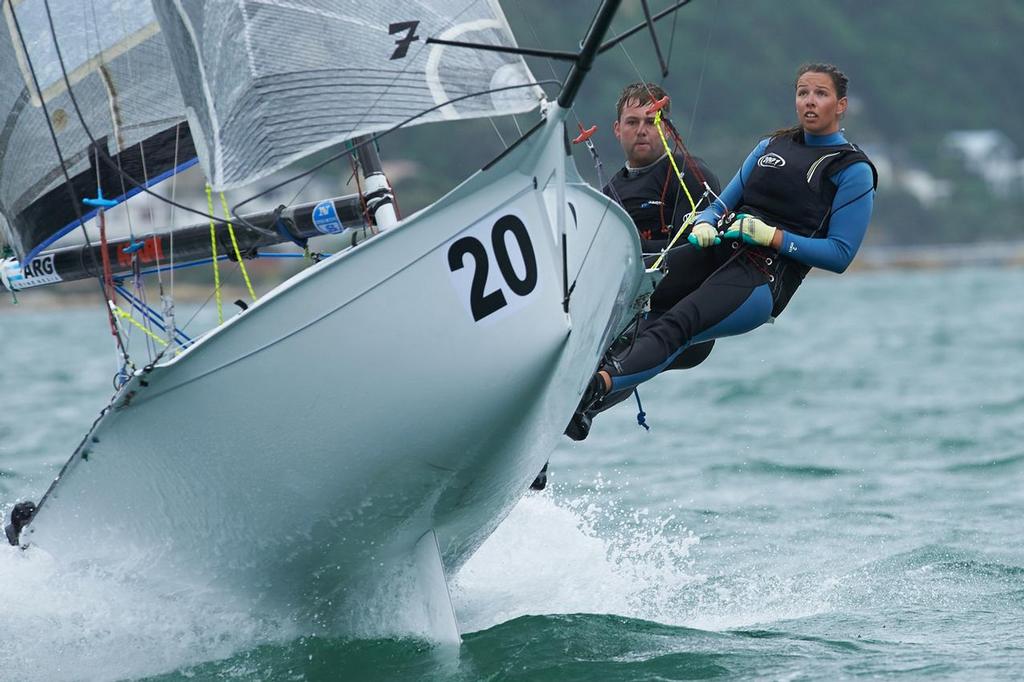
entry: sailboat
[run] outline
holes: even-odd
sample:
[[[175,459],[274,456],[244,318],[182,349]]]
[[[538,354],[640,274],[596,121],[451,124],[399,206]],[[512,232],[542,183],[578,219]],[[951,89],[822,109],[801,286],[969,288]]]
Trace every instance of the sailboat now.
[[[604,351],[644,304],[658,273],[645,272],[635,228],[623,209],[582,180],[569,153],[566,117],[620,2],[603,1],[555,101],[547,101],[521,56],[508,26],[496,1],[436,0],[378,3],[249,0],[139,3],[6,0],[0,42],[0,226],[13,253],[3,264],[3,283],[13,291],[88,277],[98,281],[116,336],[141,327],[162,343],[145,361],[126,361],[118,388],[29,516],[20,521],[12,542],[70,565],[120,565],[159,584],[222,595],[273,616],[311,619],[329,629],[345,629],[345,615],[402,571],[433,638],[458,641],[458,627],[445,584],[516,504],[557,443]],[[198,161],[215,191],[248,185],[345,141],[359,157],[363,178],[361,194],[223,219],[212,215],[173,231],[97,241],[94,226],[84,246],[60,246],[62,235],[104,222],[104,211]],[[358,232],[353,246],[314,263],[202,336],[187,337],[160,311],[125,313],[116,276],[164,266],[173,250],[180,262],[234,255],[244,261],[268,244]],[[427,208],[399,220],[372,145],[376,135],[407,124],[535,111],[539,121],[501,155]]]

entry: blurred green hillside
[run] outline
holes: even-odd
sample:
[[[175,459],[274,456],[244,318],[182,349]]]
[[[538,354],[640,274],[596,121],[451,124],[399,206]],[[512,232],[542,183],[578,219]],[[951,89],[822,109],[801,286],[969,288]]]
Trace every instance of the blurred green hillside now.
[[[835,62],[850,77],[850,108],[844,123],[848,138],[864,147],[879,168],[881,178],[869,243],[894,244],[1020,239],[1022,232],[1014,216],[1024,212],[1024,133],[1022,129],[1024,54],[1019,38],[1024,32],[1024,2],[1018,0],[783,0],[692,0],[691,4],[656,25],[663,52],[669,56],[670,73],[663,83],[673,96],[673,118],[692,152],[704,158],[725,183],[763,134],[795,122],[792,87],[797,65],[809,61]],[[434,125],[402,131],[381,141],[383,155],[396,169],[395,183],[404,212],[419,208],[491,158],[516,136],[536,119],[534,113],[509,120]],[[611,131],[615,102],[623,84],[643,78],[663,82],[648,32],[642,31],[600,57],[577,102],[575,112],[586,125],[599,124],[595,140],[608,177],[623,159]],[[520,45],[572,50],[585,33],[597,2],[541,2],[537,0],[503,0],[502,5]],[[626,0],[612,30],[621,32],[644,20],[639,0]],[[530,58],[537,79],[564,78],[567,65]],[[596,183],[593,161],[583,149],[576,149],[577,163],[586,177]],[[650,0],[653,12],[672,4],[666,0]]]

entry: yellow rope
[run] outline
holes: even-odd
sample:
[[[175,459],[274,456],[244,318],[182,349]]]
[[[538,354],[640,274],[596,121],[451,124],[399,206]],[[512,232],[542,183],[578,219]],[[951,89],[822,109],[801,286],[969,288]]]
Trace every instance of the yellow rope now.
[[[674,156],[664,133],[661,122],[661,112],[659,109],[655,116],[655,124],[664,147],[667,153],[670,162],[678,180],[684,191],[690,203],[692,210],[696,211],[696,203],[693,199],[684,181],[681,173],[675,161]]]
[[[665,248],[651,267],[653,270],[659,268],[668,251],[673,248],[675,244],[679,239],[687,228],[691,225],[697,214],[695,212],[691,212],[686,218],[680,229],[678,230],[673,238]]]
[[[230,220],[230,213],[224,192],[220,192],[220,198],[223,212],[225,217],[228,221],[228,229],[230,237],[239,266],[249,293],[253,301],[257,301],[257,297],[255,293],[242,258],[237,242],[232,223]]]
[[[691,206],[691,211],[685,219],[683,224],[676,232],[672,239],[652,266],[652,270],[658,268],[664,259],[666,254],[675,244],[696,217],[696,203],[693,199],[684,181],[681,173],[675,161],[674,156],[664,133],[661,122],[662,117],[660,109],[655,115],[655,125],[658,131],[663,145],[666,151],[671,165],[681,186],[686,194]]]
[[[167,346],[168,342],[158,336],[133,318],[132,315],[122,309],[115,304],[111,302],[110,305],[111,310],[118,316],[130,323],[140,330],[150,338],[163,346]]]
[[[208,212],[211,217],[210,222],[210,230],[212,257],[215,285],[215,295],[218,318],[218,324],[223,324],[223,314],[221,293],[218,260],[216,242],[215,224],[212,216],[214,211],[212,196],[212,190],[208,182],[205,187],[208,206]]]

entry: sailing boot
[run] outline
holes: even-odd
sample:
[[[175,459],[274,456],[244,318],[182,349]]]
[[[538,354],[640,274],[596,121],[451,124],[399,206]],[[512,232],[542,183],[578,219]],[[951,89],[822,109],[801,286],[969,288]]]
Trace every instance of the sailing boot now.
[[[17,547],[21,531],[31,520],[36,510],[36,505],[30,501],[25,501],[15,505],[11,513],[11,521],[5,528],[5,533],[9,544]]]
[[[587,438],[592,424],[592,415],[587,413],[575,412],[564,432],[569,438],[575,441],[581,441]]]
[[[599,374],[595,373],[589,383],[574,414],[563,433],[575,441],[582,441],[588,436],[592,421],[592,413],[596,412],[607,393],[604,381]]]

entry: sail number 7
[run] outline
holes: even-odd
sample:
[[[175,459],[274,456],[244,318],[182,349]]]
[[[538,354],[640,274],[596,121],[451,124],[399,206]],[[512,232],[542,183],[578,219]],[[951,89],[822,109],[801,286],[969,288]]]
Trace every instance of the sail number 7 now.
[[[525,299],[536,289],[538,282],[538,268],[535,251],[526,226],[519,217],[510,214],[500,217],[487,232],[486,223],[471,229],[470,233],[453,241],[447,251],[447,262],[457,290],[461,293],[474,320],[478,322],[500,311],[511,312],[525,303]],[[489,284],[493,265],[497,265],[500,281],[496,286]]]

